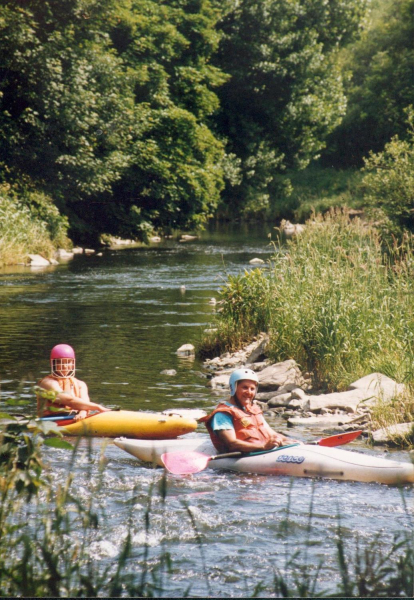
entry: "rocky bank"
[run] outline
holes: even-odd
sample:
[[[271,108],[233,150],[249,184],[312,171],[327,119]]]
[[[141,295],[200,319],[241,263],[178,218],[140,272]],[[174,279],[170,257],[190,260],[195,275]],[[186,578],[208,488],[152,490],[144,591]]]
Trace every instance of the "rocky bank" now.
[[[414,423],[407,423],[376,431],[372,430],[371,408],[378,401],[386,402],[405,392],[405,386],[380,373],[372,373],[353,382],[346,391],[326,394],[319,394],[313,390],[310,374],[303,374],[294,359],[272,364],[266,353],[269,337],[263,333],[258,338],[244,348],[234,353],[230,353],[205,361],[204,366],[211,378],[210,383],[213,389],[223,392],[228,390],[229,375],[236,368],[244,366],[256,372],[259,379],[259,391],[256,398],[258,403],[266,414],[276,413],[287,421],[287,426],[315,426],[320,430],[333,433],[361,429],[366,436],[371,438],[374,443],[383,444],[388,443],[392,437],[395,443],[396,436],[405,437],[414,427]]]

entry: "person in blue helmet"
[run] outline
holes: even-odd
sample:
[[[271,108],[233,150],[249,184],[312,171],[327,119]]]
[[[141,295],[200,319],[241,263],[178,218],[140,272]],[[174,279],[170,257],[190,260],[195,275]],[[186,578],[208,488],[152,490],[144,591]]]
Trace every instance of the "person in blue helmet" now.
[[[229,384],[231,397],[226,401],[220,402],[213,412],[199,420],[205,424],[215,447],[219,452],[239,451],[246,452],[270,449],[299,442],[273,430],[264,419],[262,411],[254,401],[257,392],[259,380],[256,373],[249,369],[241,368],[235,370],[230,377]]]

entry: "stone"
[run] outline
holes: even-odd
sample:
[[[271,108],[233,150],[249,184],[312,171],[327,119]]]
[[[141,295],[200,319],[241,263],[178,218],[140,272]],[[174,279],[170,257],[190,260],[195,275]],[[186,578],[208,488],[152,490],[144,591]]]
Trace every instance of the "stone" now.
[[[83,248],[79,247],[74,247],[71,252],[74,254],[82,254],[83,252]]]
[[[396,382],[392,379],[380,373],[372,373],[372,374],[365,376],[354,382],[349,386],[349,390],[360,390],[364,392],[367,398],[377,399],[386,402],[402,394],[405,390],[405,386]]]
[[[229,373],[218,375],[214,377],[210,380],[211,387],[214,389],[229,389],[229,385],[230,371]]]
[[[404,438],[408,436],[414,436],[414,422],[410,422],[408,423],[396,424],[377,430],[372,433],[372,439],[375,444],[385,444],[399,438]]]
[[[187,234],[183,234],[180,239],[179,242],[185,242],[192,241],[198,239],[198,236],[191,235]]]
[[[162,371],[161,370],[160,374],[165,375],[171,376],[175,376],[177,373],[178,372],[174,369],[166,369]]]
[[[309,410],[309,400],[307,397],[300,399],[295,398],[290,401],[287,408],[291,409],[305,411]]]
[[[321,427],[338,426],[342,426],[348,424],[352,422],[352,417],[345,415],[322,415],[324,416],[303,417],[299,417],[293,416],[288,419],[288,425],[293,426],[316,426]]]
[[[153,243],[157,243],[161,242],[161,237],[157,236],[153,236],[148,240]]]
[[[61,249],[58,249],[56,253],[56,257],[59,259],[64,260],[72,259],[74,255],[74,253],[73,252],[69,252],[64,249],[60,248]]]
[[[254,258],[249,261],[249,264],[264,264],[265,262],[265,261],[259,258]]]
[[[95,250],[93,249],[89,249],[85,248],[84,250],[84,254],[89,255],[95,254]]]
[[[291,400],[291,394],[289,393],[284,393],[286,394],[281,394],[273,397],[268,400],[268,406],[272,408],[277,407],[287,407],[289,404]]]
[[[297,387],[293,389],[292,388],[291,393],[292,399],[307,400],[308,400],[308,394],[306,394],[306,392],[300,388],[297,388]]]
[[[30,266],[35,267],[40,267],[49,266],[50,264],[49,260],[46,259],[40,255],[36,254],[29,254],[28,256],[30,260]]]
[[[362,390],[357,389],[355,390],[351,390],[344,392],[337,392],[315,396],[309,396],[309,410],[312,412],[319,412],[324,408],[333,410],[337,409],[344,410],[348,412],[356,412],[360,404],[367,398],[367,394]]]
[[[176,352],[177,354],[181,356],[185,356],[194,355],[195,353],[195,349],[194,345],[190,344],[183,344]]]
[[[267,361],[256,362],[247,364],[246,367],[254,371],[255,372],[259,372],[271,364],[269,360],[265,360]]]
[[[289,383],[295,383],[298,388],[302,381],[302,376],[299,368],[297,364],[294,360],[286,360],[286,361],[274,364],[267,367],[259,373],[259,386],[262,391],[268,391],[275,390]]]
[[[269,335],[263,333],[258,336],[257,340],[248,345],[245,349],[245,358],[246,366],[256,362],[263,355],[264,355],[267,349],[269,341]]]

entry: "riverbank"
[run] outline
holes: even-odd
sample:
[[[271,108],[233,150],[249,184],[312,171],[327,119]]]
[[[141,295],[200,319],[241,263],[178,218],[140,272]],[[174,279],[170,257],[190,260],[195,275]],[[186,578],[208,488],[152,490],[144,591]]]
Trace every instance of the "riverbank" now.
[[[413,357],[414,321],[411,304],[414,283],[411,239],[407,237],[403,243],[383,250],[377,230],[358,219],[350,219],[347,211],[337,211],[308,221],[302,232],[283,245],[275,241],[275,253],[266,268],[255,268],[238,275],[229,277],[219,294],[219,307],[209,333],[205,333],[198,350],[200,356],[207,358],[238,349],[261,332],[269,333],[269,357],[274,363],[294,359],[303,371],[310,374],[313,388],[325,393],[345,391],[352,382],[371,373],[382,373],[398,382],[404,382],[409,391],[404,400],[381,406],[376,417],[381,426],[414,421],[414,404],[412,390],[414,384]]]

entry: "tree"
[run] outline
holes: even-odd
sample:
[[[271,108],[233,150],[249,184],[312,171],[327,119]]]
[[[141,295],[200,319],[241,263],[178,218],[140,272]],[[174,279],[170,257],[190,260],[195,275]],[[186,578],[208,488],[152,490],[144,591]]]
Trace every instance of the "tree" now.
[[[245,208],[267,207],[270,195],[277,193],[276,174],[286,168],[304,168],[324,147],[326,137],[340,122],[346,106],[340,71],[336,61],[337,50],[351,39],[358,27],[365,10],[366,2],[359,0],[353,0],[345,3],[340,0],[243,0],[233,4],[221,21],[220,28],[223,34],[216,63],[232,77],[218,92],[221,104],[217,130],[229,140],[227,150],[241,160],[242,178],[239,186],[229,192]]]
[[[409,107],[406,112],[408,116],[408,127],[405,140],[401,140],[398,136],[394,136],[390,142],[386,144],[384,150],[376,154],[371,152],[365,163],[364,170],[365,174],[362,184],[364,195],[364,200],[376,216],[385,231],[400,236],[405,229],[414,232],[414,108]]]
[[[346,92],[348,99],[348,109],[342,124],[333,134],[324,160],[332,164],[346,166],[361,166],[365,155],[371,150],[376,154],[397,134],[402,139],[406,136],[405,109],[414,102],[413,70],[414,66],[414,21],[413,17],[414,0],[377,0],[368,26],[359,40],[348,49],[345,54],[343,69],[350,72],[351,76],[346,86]]]
[[[217,16],[206,0],[181,0],[162,2],[151,0],[30,0],[19,2],[3,1],[0,5],[0,48],[3,58],[1,69],[0,156],[4,179],[28,182],[53,196],[60,210],[69,216],[72,236],[78,241],[96,240],[100,233],[108,232],[142,238],[155,227],[189,227],[203,222],[211,213],[218,201],[223,182],[221,163],[224,155],[223,146],[209,130],[208,118],[219,106],[212,88],[223,81],[223,75],[208,63],[218,40],[214,27]]]

